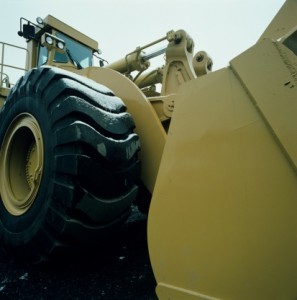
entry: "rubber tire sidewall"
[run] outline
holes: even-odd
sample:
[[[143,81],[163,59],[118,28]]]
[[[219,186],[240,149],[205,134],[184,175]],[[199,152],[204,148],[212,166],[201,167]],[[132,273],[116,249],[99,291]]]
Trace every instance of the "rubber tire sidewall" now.
[[[9,109],[4,109],[0,118],[1,125],[0,132],[0,144],[2,145],[6,130],[7,130],[10,124],[16,116],[22,113],[28,113],[35,117],[40,127],[42,135],[44,147],[44,156],[42,176],[38,192],[32,206],[23,215],[15,216],[8,212],[0,200],[0,215],[1,213],[0,225],[2,229],[3,238],[6,245],[11,244],[14,246],[23,245],[27,241],[32,240],[32,235],[33,237],[44,224],[53,189],[52,180],[51,180],[53,165],[54,164],[52,151],[53,147],[53,137],[51,133],[51,123],[49,119],[49,115],[40,99],[37,99],[32,96],[19,99],[10,99],[15,102],[11,104]]]

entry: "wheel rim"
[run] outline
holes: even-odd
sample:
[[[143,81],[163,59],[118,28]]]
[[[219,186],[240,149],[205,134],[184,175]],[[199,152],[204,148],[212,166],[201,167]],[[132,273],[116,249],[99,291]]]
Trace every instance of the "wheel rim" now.
[[[34,202],[41,182],[43,167],[43,161],[44,151],[42,135],[38,122],[33,116],[27,113],[24,113],[17,116],[10,124],[3,140],[0,156],[0,185],[1,197],[4,205],[9,213],[16,216],[22,215],[27,212]]]

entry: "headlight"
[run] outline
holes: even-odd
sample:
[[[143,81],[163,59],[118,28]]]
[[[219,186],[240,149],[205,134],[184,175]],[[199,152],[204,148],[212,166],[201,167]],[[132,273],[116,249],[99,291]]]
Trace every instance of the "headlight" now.
[[[37,17],[36,22],[40,25],[44,24],[43,23],[43,19],[41,17]]]
[[[65,46],[63,42],[59,41],[58,40],[56,45],[58,49],[59,48],[61,50],[63,50]]]
[[[56,37],[56,36],[46,32],[46,33],[43,34],[41,38],[41,44],[46,47],[50,50],[54,50],[60,53],[64,53],[66,49],[66,45],[64,41],[63,40]]]
[[[53,45],[53,38],[51,36],[47,35],[45,38],[46,43],[50,44],[48,45]]]

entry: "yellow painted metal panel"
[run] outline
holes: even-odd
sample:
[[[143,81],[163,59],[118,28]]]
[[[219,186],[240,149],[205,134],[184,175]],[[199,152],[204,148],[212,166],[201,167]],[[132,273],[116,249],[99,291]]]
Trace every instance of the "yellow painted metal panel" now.
[[[166,284],[160,283],[158,283],[157,289],[157,293],[160,299],[168,299],[172,300],[176,299],[191,300],[219,300],[218,298],[210,297],[209,296],[198,293],[174,286]]]
[[[267,38],[271,39],[276,40],[281,37],[289,31],[295,26],[296,26],[297,4],[297,0],[287,0],[276,15],[267,28],[261,36],[259,40],[260,41]]]
[[[293,166],[297,172],[297,101],[297,88],[296,84],[297,62],[297,57],[287,48],[281,44],[272,41],[267,39],[257,44],[230,62],[232,68],[240,79],[245,88],[249,93],[253,102],[267,123],[276,139],[292,162]]]
[[[185,84],[178,93],[179,100],[176,106],[162,160],[149,214],[148,234],[150,255],[155,276],[159,285],[170,285],[210,297],[224,299],[295,299],[297,295],[297,190],[296,173],[261,115],[231,69],[223,69]],[[168,299],[170,294],[158,292],[159,299]],[[186,295],[169,299],[188,299]]]

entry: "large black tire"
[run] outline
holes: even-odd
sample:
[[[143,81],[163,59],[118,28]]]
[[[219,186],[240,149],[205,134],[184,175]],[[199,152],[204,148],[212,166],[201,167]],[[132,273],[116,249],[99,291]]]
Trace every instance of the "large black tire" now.
[[[126,108],[121,99],[115,97],[109,89],[90,80],[56,68],[44,67],[32,70],[22,77],[12,90],[2,109],[0,117],[0,190],[1,194],[0,209],[0,242],[7,252],[23,262],[40,262],[47,258],[56,246],[65,243],[75,243],[83,241],[100,241],[100,237],[125,221],[129,214],[131,205],[137,194],[136,182],[140,173],[137,155],[139,148],[139,140],[137,135],[133,133],[134,123],[130,114],[125,112]]]

